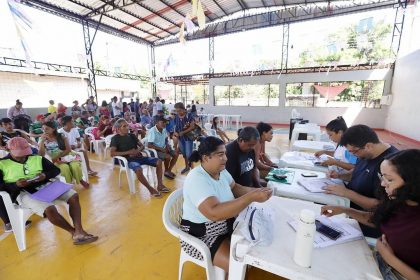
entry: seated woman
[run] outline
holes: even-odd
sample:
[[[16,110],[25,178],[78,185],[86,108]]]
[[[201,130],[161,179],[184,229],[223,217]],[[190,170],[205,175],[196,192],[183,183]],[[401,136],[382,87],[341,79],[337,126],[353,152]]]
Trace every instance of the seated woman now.
[[[44,157],[46,153],[50,157],[52,162],[61,170],[61,175],[65,177],[67,183],[71,183],[74,178],[76,183],[81,185],[85,188],[89,188],[89,183],[88,183],[82,179],[82,173],[81,160],[78,155],[72,152],[70,145],[67,139],[64,135],[58,133],[56,126],[53,122],[49,121],[43,125],[44,134],[40,136],[39,145],[40,149],[39,154]]]
[[[113,134],[112,125],[110,120],[108,116],[104,115],[100,117],[99,123],[97,127],[96,133],[94,133],[95,139],[98,140],[106,137]]]
[[[378,240],[376,244],[376,255],[380,270],[384,279],[388,280],[395,279],[420,279],[420,204],[420,150],[412,149],[397,152],[386,157],[381,164],[379,174],[382,188],[379,191],[381,199],[379,204],[373,213],[339,206],[323,206],[321,212],[327,216],[331,216],[344,213],[366,225],[380,228],[382,235]]]
[[[352,170],[357,161],[357,157],[350,153],[344,146],[340,145],[341,138],[343,134],[347,129],[346,121],[340,116],[335,119],[329,122],[326,127],[326,131],[330,138],[333,142],[337,143],[336,151],[330,151],[322,150],[315,153],[315,157],[319,157],[324,154],[331,156],[332,157],[322,162],[322,166],[331,166],[331,169],[339,173],[341,173],[347,170]]]
[[[183,191],[184,200],[183,205],[183,214],[180,229],[202,240],[209,248],[214,265],[219,267],[228,272],[229,270],[229,256],[230,246],[229,240],[233,231],[232,227],[234,219],[238,214],[252,202],[263,202],[269,199],[272,194],[272,190],[267,188],[260,188],[256,189],[242,186],[236,183],[225,167],[227,161],[225,145],[221,139],[211,136],[203,139],[198,149],[192,153],[189,159],[193,162],[202,162],[188,174],[185,180]],[[182,249],[192,256],[197,256],[198,252],[187,244],[181,243]]]
[[[223,130],[218,127],[219,121],[218,117],[214,117],[212,121],[212,125],[211,128],[215,130],[217,134],[218,135],[220,136],[222,140],[226,143],[230,141],[229,137],[226,134]]]
[[[256,128],[260,134],[260,138],[256,145],[254,149],[256,158],[256,165],[260,173],[260,177],[264,179],[273,168],[278,168],[277,164],[273,163],[268,156],[265,151],[265,143],[270,142],[273,138],[273,129],[271,125],[263,122],[257,124]]]

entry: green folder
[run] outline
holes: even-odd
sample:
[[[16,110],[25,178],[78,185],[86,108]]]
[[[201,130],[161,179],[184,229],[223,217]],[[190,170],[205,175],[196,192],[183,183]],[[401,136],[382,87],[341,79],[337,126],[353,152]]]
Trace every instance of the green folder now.
[[[292,184],[294,177],[295,171],[293,171],[282,169],[272,169],[268,174],[265,179],[271,181],[287,184]],[[288,177],[284,179],[277,179],[273,177],[273,174],[281,175],[285,175]]]

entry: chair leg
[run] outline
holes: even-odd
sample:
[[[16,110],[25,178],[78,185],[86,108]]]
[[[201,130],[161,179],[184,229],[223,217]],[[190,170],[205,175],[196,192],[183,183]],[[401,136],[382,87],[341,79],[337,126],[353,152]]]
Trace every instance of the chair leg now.
[[[179,267],[178,280],[182,280],[183,266],[185,261],[181,258],[183,257],[180,258]]]
[[[10,217],[10,221],[13,229],[13,231],[16,241],[19,251],[23,251],[26,250],[26,235],[25,222],[26,222],[23,218],[23,214],[19,212],[20,213],[18,213],[12,217]]]

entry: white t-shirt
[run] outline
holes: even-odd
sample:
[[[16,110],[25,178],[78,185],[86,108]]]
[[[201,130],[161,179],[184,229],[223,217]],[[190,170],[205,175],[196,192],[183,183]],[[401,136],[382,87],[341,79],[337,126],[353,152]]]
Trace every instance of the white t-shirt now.
[[[183,219],[187,220],[194,223],[202,223],[211,221],[200,212],[198,208],[203,201],[212,196],[216,197],[221,202],[232,201],[234,197],[230,186],[234,180],[230,174],[226,169],[221,172],[219,180],[214,179],[199,165],[189,172],[185,180],[183,188],[183,194],[184,198],[183,207]]]
[[[70,146],[77,146],[77,141],[78,137],[80,140],[80,134],[78,130],[78,128],[72,128],[70,131],[70,132],[65,131],[64,128],[61,128],[57,131],[60,133],[64,134],[65,136],[68,140]]]
[[[111,104],[113,112],[114,117],[119,116],[121,113],[122,106],[120,102],[112,102]],[[119,108],[116,108],[117,107]]]

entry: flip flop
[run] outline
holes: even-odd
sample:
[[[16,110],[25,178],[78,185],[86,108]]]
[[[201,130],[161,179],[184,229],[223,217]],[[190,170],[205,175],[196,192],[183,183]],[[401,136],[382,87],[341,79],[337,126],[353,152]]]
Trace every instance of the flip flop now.
[[[88,175],[91,176],[96,176],[97,174],[97,172],[95,171],[88,171]]]
[[[171,174],[165,172],[164,175],[165,177],[172,180],[175,179]]]
[[[190,171],[190,168],[184,168],[181,172],[181,174],[184,174]]]
[[[94,242],[98,240],[98,236],[94,236],[89,234],[85,236],[83,236],[73,240],[73,244],[76,245],[81,245],[90,243]]]
[[[167,193],[171,192],[171,189],[167,188],[168,187],[164,187],[160,189],[158,187],[158,191],[162,193]]]
[[[154,193],[152,194],[151,192],[151,197],[154,198],[162,198],[162,195],[159,190],[158,193]]]

